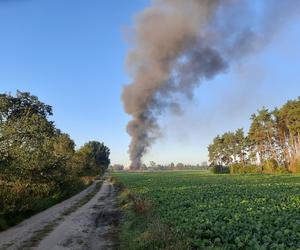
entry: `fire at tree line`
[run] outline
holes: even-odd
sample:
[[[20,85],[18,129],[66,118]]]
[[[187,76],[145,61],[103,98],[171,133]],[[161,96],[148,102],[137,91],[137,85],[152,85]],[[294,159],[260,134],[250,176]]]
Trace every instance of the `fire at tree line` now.
[[[222,135],[216,136],[213,141],[208,147],[210,166],[205,161],[200,165],[185,165],[181,163],[176,164],[172,163],[167,165],[156,164],[155,162],[151,161],[148,166],[144,164],[141,165],[140,170],[158,170],[203,169],[201,170],[210,169],[216,173],[277,173],[275,172],[286,173],[290,172],[293,173],[300,172],[300,96],[298,99],[289,101],[280,108],[276,108],[270,111],[266,108],[259,109],[257,114],[252,114],[250,128],[247,136],[242,128],[238,129],[234,132],[227,132]],[[116,171],[124,170],[123,165],[115,165],[110,168]]]
[[[0,230],[4,229],[37,212],[73,195],[90,184],[94,176],[100,175],[105,172],[110,162],[109,156],[110,152],[109,148],[102,143],[95,141],[88,142],[83,146],[75,151],[75,144],[68,134],[61,132],[49,118],[52,114],[52,107],[41,102],[37,97],[25,92],[18,91],[15,96],[8,94],[0,94]]]

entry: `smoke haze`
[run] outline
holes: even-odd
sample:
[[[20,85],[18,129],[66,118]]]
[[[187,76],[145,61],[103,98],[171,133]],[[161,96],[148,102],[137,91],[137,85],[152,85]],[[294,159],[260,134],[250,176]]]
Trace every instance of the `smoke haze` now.
[[[133,117],[127,126],[127,131],[131,137],[129,151],[132,170],[140,167],[142,157],[147,151],[155,139],[160,136],[158,117],[168,111],[179,114],[182,112],[180,103],[186,98],[191,99],[195,88],[205,79],[211,79],[216,75],[226,71],[231,64],[242,59],[247,54],[256,52],[269,42],[273,34],[293,16],[299,14],[300,1],[294,0],[272,0],[264,1],[230,0],[156,0],[146,9],[136,17],[132,40],[133,45],[127,56],[127,65],[128,71],[133,80],[131,84],[125,86],[122,95],[125,111]]]

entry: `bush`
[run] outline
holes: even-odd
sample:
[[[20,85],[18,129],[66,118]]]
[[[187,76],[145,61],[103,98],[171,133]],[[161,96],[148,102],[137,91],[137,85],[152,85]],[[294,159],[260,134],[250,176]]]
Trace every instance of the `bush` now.
[[[220,165],[215,165],[211,167],[211,171],[216,174],[225,174],[230,173],[229,167]]]
[[[265,161],[262,168],[263,169],[263,173],[274,173],[278,170],[276,169],[279,169],[279,165],[277,161],[275,159],[272,159]]]
[[[261,173],[261,167],[254,165],[247,165],[245,166],[241,164],[236,163],[231,165],[230,166],[230,173],[233,174],[242,174],[249,173],[254,174]]]
[[[279,165],[276,160],[272,159],[267,161],[266,161],[262,167],[257,165],[245,165],[245,166],[241,164],[235,163],[231,165],[230,166],[230,173],[233,174],[255,174],[264,173],[268,174],[273,173],[288,173],[288,171],[285,167],[279,166]]]
[[[79,178],[73,178],[69,178],[58,187],[54,182],[42,183],[29,182],[17,180],[13,182],[4,181],[0,181],[0,231],[16,224],[26,218],[51,206],[67,198],[72,196],[86,187],[85,183]]]
[[[293,173],[300,173],[300,160],[298,160],[296,161],[289,166],[289,171]]]
[[[300,161],[297,161],[295,165],[296,166],[295,169],[296,171],[294,172],[299,173],[300,173]]]
[[[47,184],[39,184],[27,182],[16,181],[14,182],[1,182],[0,187],[0,206],[1,204],[0,215],[12,213],[18,213],[30,210],[32,210],[34,201],[39,198],[48,196],[51,191],[51,185]]]
[[[276,171],[276,173],[286,174],[291,172],[285,167],[281,166],[280,166],[279,167]]]
[[[0,181],[0,231],[14,225],[23,219],[54,204],[52,195],[54,191],[52,183],[36,183],[21,181],[8,182],[6,181]]]
[[[91,176],[82,176],[84,177],[80,177],[81,181],[85,184],[83,185],[89,185],[95,180],[100,180],[100,177],[98,176],[95,177]]]
[[[244,169],[244,173],[258,174],[261,173],[261,167],[256,165],[246,165]]]
[[[63,199],[70,197],[84,189],[87,186],[91,184],[91,182],[89,181],[84,180],[81,178],[71,176],[60,186],[60,190],[57,192],[59,196]]]
[[[230,170],[230,174],[237,174],[244,173],[244,166],[242,164],[234,163],[235,164],[231,164],[229,168]]]
[[[151,209],[152,207],[150,203],[144,199],[139,196],[134,196],[134,198],[132,202],[132,208],[135,213],[140,214],[144,214],[148,213]]]

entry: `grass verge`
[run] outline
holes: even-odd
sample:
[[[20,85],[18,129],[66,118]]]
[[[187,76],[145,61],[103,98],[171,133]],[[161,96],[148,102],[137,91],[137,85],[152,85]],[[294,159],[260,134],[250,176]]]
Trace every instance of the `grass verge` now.
[[[185,242],[176,238],[168,225],[162,223],[159,217],[155,212],[150,202],[135,194],[122,185],[117,179],[113,178],[114,185],[118,192],[118,202],[122,215],[122,216],[119,228],[119,249],[121,250],[125,249],[136,250],[152,250],[156,249],[175,250],[189,249],[187,242]]]

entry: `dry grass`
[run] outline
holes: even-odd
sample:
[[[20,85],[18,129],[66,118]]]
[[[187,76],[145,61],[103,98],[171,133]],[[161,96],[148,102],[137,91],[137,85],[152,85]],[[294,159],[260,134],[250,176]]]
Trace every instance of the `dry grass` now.
[[[132,201],[132,208],[135,213],[140,214],[146,214],[151,211],[152,207],[151,203],[142,198],[138,196],[134,196],[133,200]]]

